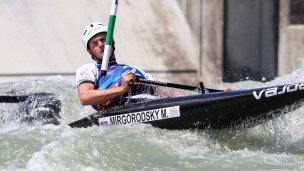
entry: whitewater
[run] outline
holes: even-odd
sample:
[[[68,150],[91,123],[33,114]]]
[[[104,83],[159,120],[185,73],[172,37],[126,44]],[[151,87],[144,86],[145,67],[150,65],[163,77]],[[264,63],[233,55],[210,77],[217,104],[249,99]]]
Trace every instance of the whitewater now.
[[[55,75],[42,79],[34,80],[24,79],[19,81],[0,84],[0,93],[15,92],[22,94],[28,94],[41,92],[54,93],[62,103],[60,125],[42,125],[41,123],[27,124],[16,121],[0,123],[0,170],[132,170],[262,170],[304,170],[304,120],[303,116],[304,108],[302,107],[265,123],[251,128],[215,130],[211,129],[203,130],[192,129],[186,130],[170,130],[155,128],[148,124],[133,124],[121,126],[107,126],[101,127],[95,126],[87,128],[70,128],[68,124],[94,112],[92,108],[88,106],[84,107],[79,103],[76,86],[68,81],[63,76]],[[215,85],[210,88],[231,87],[236,90],[242,89],[303,82],[304,65],[290,74],[279,77],[272,81],[264,83],[245,80],[237,83],[224,83]],[[10,115],[12,110],[17,104],[1,104],[1,112]]]

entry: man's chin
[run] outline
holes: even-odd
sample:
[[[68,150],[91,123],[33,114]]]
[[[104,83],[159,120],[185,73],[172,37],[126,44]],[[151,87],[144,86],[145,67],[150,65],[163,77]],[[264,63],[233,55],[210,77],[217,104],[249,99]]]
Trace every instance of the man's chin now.
[[[96,57],[101,60],[103,58],[103,54],[101,54],[97,56]]]

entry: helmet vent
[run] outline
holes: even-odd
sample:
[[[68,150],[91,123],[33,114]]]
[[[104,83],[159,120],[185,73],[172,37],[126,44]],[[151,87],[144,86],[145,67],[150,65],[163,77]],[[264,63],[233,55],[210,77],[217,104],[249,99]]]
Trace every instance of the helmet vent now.
[[[102,23],[92,23],[88,25],[87,25],[84,30],[82,37],[82,41],[84,46],[85,46],[86,49],[88,49],[88,43],[92,37],[100,33],[107,33],[108,29],[108,27]]]

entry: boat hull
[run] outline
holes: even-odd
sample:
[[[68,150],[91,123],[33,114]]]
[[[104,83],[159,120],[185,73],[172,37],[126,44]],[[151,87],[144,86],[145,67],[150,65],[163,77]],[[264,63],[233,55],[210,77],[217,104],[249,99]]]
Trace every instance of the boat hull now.
[[[218,129],[238,126],[243,125],[246,121],[248,127],[256,125],[266,120],[280,115],[289,111],[287,106],[292,106],[291,111],[301,105],[298,102],[304,98],[304,86],[303,82],[298,84],[293,84],[253,89],[214,93],[188,96],[182,97],[168,98],[144,102],[130,106],[126,106],[101,112],[95,113],[75,122],[68,124],[72,127],[86,127],[96,125],[101,125],[100,118],[112,117],[125,115],[127,116],[133,114],[147,113],[163,109],[167,109],[171,107],[178,107],[179,113],[178,117],[165,117],[155,120],[145,120],[144,123],[149,123],[156,127],[167,129],[184,129],[195,128],[202,129],[211,128]],[[119,125],[126,124],[123,122],[114,122]]]

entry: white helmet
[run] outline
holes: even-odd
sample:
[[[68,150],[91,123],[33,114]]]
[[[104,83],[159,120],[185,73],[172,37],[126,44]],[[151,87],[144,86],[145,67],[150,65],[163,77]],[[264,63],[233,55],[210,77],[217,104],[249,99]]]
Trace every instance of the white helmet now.
[[[92,23],[88,25],[85,29],[83,33],[82,38],[83,45],[84,45],[86,49],[90,49],[88,47],[88,43],[92,37],[96,35],[97,34],[105,32],[107,32],[108,28],[108,27],[101,23]]]

